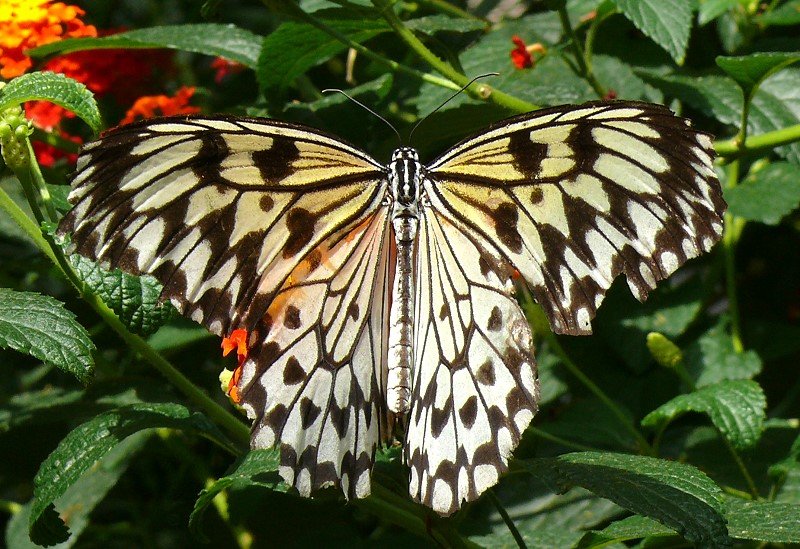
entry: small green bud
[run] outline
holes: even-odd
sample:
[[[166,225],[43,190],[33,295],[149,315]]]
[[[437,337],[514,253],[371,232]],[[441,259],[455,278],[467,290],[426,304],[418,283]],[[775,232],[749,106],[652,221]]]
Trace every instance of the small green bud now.
[[[671,341],[665,336],[658,332],[651,332],[647,335],[646,344],[651,354],[659,365],[671,369],[676,369],[682,363],[683,359],[681,350]]]

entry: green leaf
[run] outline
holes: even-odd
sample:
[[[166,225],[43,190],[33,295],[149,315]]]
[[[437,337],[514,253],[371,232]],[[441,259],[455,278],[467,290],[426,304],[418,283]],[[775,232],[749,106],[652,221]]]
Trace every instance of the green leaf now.
[[[62,303],[50,297],[28,292],[18,292],[0,287],[0,348],[10,348],[29,355],[59,368],[74,375],[83,383],[88,383],[93,373],[94,360],[91,353],[95,347],[85,329],[75,320],[75,316],[64,308]]]
[[[114,486],[152,434],[152,432],[141,432],[121,442],[107,455],[100,460],[56,500],[52,509],[55,514],[55,508],[69,510],[65,513],[70,539],[57,545],[55,549],[70,547],[76,543],[80,535],[90,524],[90,514]],[[28,527],[31,507],[30,503],[23,507],[22,511],[14,515],[10,521],[6,530],[6,540],[8,549],[35,549],[39,547],[30,541]],[[60,537],[64,537],[63,524],[55,515],[51,523],[55,526],[61,524],[62,533]]]
[[[786,503],[747,501],[729,497],[727,518],[730,535],[734,538],[772,543],[800,543],[800,506]]]
[[[614,522],[601,530],[588,532],[577,546],[582,549],[607,546],[637,539],[653,537],[667,537],[675,535],[675,531],[650,518],[635,515]]]
[[[666,93],[684,101],[700,112],[711,114],[722,123],[736,126],[740,124],[743,105],[742,91],[731,78],[719,76],[702,77],[670,76],[663,77],[645,73],[641,73],[646,80]],[[800,123],[800,103],[797,96],[798,90],[797,79],[800,75],[800,70],[789,68],[774,75],[762,83],[752,100],[748,122],[748,135],[754,135],[780,129]],[[795,163],[800,163],[800,142],[774,149],[778,154]]]
[[[280,462],[279,449],[265,449],[251,450],[236,463],[229,474],[220,478],[199,493],[189,520],[189,526],[192,532],[201,540],[205,540],[205,536],[202,531],[202,519],[206,509],[218,493],[227,488],[239,489],[254,486],[266,488],[270,490],[285,492],[288,487],[277,472]]]
[[[723,14],[736,7],[740,4],[740,0],[700,0],[698,16],[698,22],[700,26],[705,25]]]
[[[761,435],[766,414],[766,398],[760,386],[752,380],[731,380],[704,387],[688,394],[679,395],[650,413],[642,419],[641,425],[655,429],[662,429],[671,421],[688,412],[698,412],[707,414],[713,423],[736,449],[747,449],[755,446]]]
[[[45,71],[25,74],[8,82],[0,91],[0,111],[12,106],[19,105],[25,102],[35,100],[45,100],[63,107],[74,113],[88,124],[94,132],[99,131],[102,125],[101,116],[92,93],[82,84],[61,74]]]
[[[678,532],[689,541],[702,546],[726,546],[730,544],[723,516],[724,504],[720,488],[704,474],[692,466],[666,460],[634,455],[593,452],[569,453],[550,459],[522,460],[532,475],[549,477],[556,481],[562,490],[575,485],[584,487],[599,496],[609,499],[618,505],[634,513],[652,518]]]
[[[412,30],[427,34],[432,34],[443,31],[463,33],[485,29],[488,23],[475,19],[452,18],[441,14],[437,15],[427,16],[408,20],[404,22],[405,26]]]
[[[281,94],[292,85],[296,78],[318,64],[347,49],[347,45],[325,32],[306,23],[289,21],[282,24],[265,38],[258,61],[257,76],[260,88],[273,97]],[[329,10],[316,14],[321,18],[321,22],[355,42],[360,43],[389,30],[388,24],[383,19],[322,19]],[[290,56],[285,54],[292,51]]]
[[[756,221],[770,225],[777,225],[782,218],[797,208],[800,203],[800,166],[787,162],[778,162],[755,172],[751,172],[741,184],[734,188],[725,190],[725,198],[728,204],[730,212],[738,216],[751,221]]]
[[[723,319],[685,349],[684,354],[684,363],[689,373],[695,381],[696,388],[714,384],[724,380],[730,380],[749,379],[761,372],[762,362],[758,354],[751,350],[740,353],[735,351],[731,337],[727,331],[727,320]]]
[[[34,480],[34,497],[31,503],[30,526],[31,540],[38,544],[50,544],[64,541],[66,532],[59,527],[60,520],[48,511],[60,497],[124,439],[142,430],[156,428],[171,428],[191,433],[204,435],[230,448],[230,444],[214,425],[202,414],[192,412],[184,406],[173,403],[151,403],[127,406],[101,414],[81,425],[68,434],[42,464]]]
[[[533,475],[523,475],[515,474],[505,478],[492,491],[513,522],[528,548],[549,549],[553,547],[572,547],[583,535],[586,529],[596,527],[619,515],[621,511],[618,506],[581,488],[573,488],[565,493],[555,494],[552,483]],[[493,502],[488,498],[483,498],[469,509],[469,520],[462,522],[459,530],[472,541],[483,547],[517,548],[517,544]]]
[[[692,25],[692,0],[615,0],[622,13],[640,30],[668,52],[679,65],[683,64]]]
[[[237,26],[207,23],[209,24],[195,24],[160,26],[137,29],[100,38],[77,38],[57,41],[34,49],[27,53],[33,56],[43,56],[58,53],[62,54],[74,51],[98,49],[163,48],[194,52],[212,56],[219,56],[229,60],[239,62],[252,69],[256,69],[263,37]]]
[[[761,82],[773,74],[800,60],[800,52],[787,53],[779,52],[770,52],[768,53],[755,53],[747,56],[733,57],[717,56],[716,61],[717,65],[721,68],[738,83],[743,90],[745,96],[749,98],[754,94]]]
[[[766,26],[774,25],[777,26],[786,26],[795,25],[800,23],[800,0],[789,0],[775,9],[764,13],[756,17],[756,21],[760,24]]]
[[[175,316],[176,312],[170,302],[160,302],[161,284],[151,276],[134,276],[117,269],[106,271],[96,263],[79,255],[74,254],[69,256],[69,260],[83,282],[113,310],[130,331],[143,335],[150,335],[166,322]]]

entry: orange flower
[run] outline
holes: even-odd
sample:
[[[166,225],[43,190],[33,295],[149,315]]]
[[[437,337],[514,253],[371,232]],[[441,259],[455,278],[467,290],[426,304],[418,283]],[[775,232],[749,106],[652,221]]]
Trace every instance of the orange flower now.
[[[222,340],[221,346],[223,350],[223,356],[227,356],[233,349],[237,349],[237,367],[229,381],[228,385],[227,392],[230,397],[235,403],[239,403],[241,399],[238,389],[238,384],[241,377],[243,365],[248,355],[247,343],[248,333],[246,329],[235,329],[230,335]]]
[[[246,67],[242,64],[238,62],[229,60],[222,57],[216,57],[211,64],[211,68],[215,69],[215,81],[218,85],[229,75],[238,73],[243,71]]]
[[[511,50],[510,55],[513,64],[519,69],[529,68],[534,65],[534,60],[532,56],[532,52],[545,53],[546,49],[539,42],[528,46],[519,36],[515,35],[512,38],[515,48]]]
[[[164,95],[146,96],[140,97],[127,112],[120,125],[130,123],[142,119],[150,118],[158,116],[168,116],[182,114],[191,114],[200,112],[200,108],[188,104],[195,91],[195,87],[184,87],[179,89],[173,97]]]
[[[85,24],[78,18],[86,13],[78,7],[59,2],[53,3],[49,0],[3,0],[0,4],[0,76],[7,79],[21,75],[32,66],[32,62],[25,52],[29,49],[66,38],[92,36],[96,36],[97,32],[94,26]]]

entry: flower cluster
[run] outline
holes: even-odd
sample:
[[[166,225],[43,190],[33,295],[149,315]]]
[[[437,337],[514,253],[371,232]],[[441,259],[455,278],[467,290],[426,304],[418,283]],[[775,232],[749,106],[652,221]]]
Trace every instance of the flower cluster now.
[[[59,2],[54,3],[50,0],[4,0],[0,5],[0,76],[7,79],[21,75],[32,66],[32,60],[25,54],[27,50],[66,38],[96,36],[97,32],[94,26],[84,24],[80,18],[84,13],[80,8]]]
[[[120,124],[127,124],[142,119],[150,118],[158,116],[167,116],[183,114],[192,114],[200,112],[200,108],[189,105],[189,101],[194,94],[195,88],[183,86],[178,90],[174,96],[160,95],[144,96],[139,98],[127,112]]]

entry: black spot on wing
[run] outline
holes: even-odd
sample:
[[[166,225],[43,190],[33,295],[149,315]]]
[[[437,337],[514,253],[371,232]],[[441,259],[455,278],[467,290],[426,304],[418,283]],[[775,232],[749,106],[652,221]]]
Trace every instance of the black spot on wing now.
[[[490,212],[494,222],[495,232],[499,240],[509,249],[516,254],[522,252],[522,238],[518,230],[519,213],[517,207],[511,203],[506,202],[501,204],[495,209]]]
[[[513,157],[513,164],[515,168],[529,179],[537,177],[540,171],[542,160],[546,157],[548,148],[546,144],[533,142],[530,137],[530,132],[526,131],[520,131],[512,133],[510,137],[509,150]]]
[[[307,210],[302,208],[296,208],[288,212],[286,219],[286,223],[289,234],[287,241],[283,250],[283,257],[288,259],[294,256],[299,252],[310,242],[314,235],[316,220],[316,216]]]
[[[253,160],[260,172],[261,177],[267,182],[272,183],[276,183],[290,175],[295,171],[291,164],[300,157],[300,153],[294,141],[288,138],[274,137],[272,146],[270,148],[252,153]]]

